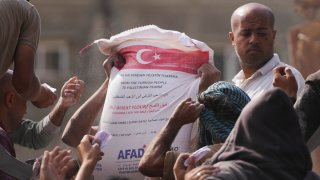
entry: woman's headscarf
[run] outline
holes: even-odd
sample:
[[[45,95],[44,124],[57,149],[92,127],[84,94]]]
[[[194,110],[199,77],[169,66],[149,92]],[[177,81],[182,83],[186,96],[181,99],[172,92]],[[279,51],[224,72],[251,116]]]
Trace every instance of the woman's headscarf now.
[[[233,128],[235,123],[241,112],[244,107],[250,100],[249,96],[242,90],[238,87],[228,82],[223,81],[219,81],[211,85],[206,91],[202,92],[198,98],[199,102],[203,103],[205,105],[205,109],[200,113],[199,135],[198,148],[208,145],[224,142],[230,133]]]

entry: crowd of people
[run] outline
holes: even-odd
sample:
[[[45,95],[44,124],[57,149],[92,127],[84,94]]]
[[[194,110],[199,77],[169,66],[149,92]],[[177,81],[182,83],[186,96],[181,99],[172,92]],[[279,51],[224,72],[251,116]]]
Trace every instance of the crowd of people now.
[[[313,146],[318,146],[317,142],[307,146],[307,142],[313,139],[313,135],[319,128],[319,117],[317,109],[320,102],[320,71],[309,76],[306,81],[295,68],[280,61],[279,56],[274,53],[274,43],[276,35],[274,14],[269,7],[256,3],[249,3],[236,8],[231,17],[231,31],[228,36],[240,62],[241,70],[230,82],[220,81],[220,70],[209,64],[203,64],[198,70],[200,78],[199,90],[197,102],[189,98],[179,104],[164,126],[148,145],[139,165],[139,171],[147,177],[179,180],[208,179],[267,179],[298,179],[320,179],[312,170],[312,163],[310,155]],[[0,161],[7,155],[15,157],[14,143],[34,149],[44,148],[57,135],[67,110],[79,101],[84,89],[84,82],[77,77],[72,77],[62,86],[59,99],[49,86],[41,83],[34,71],[34,62],[40,31],[40,18],[35,6],[24,0],[0,0],[0,45],[1,49],[0,64]],[[78,155],[76,159],[72,158],[70,150],[66,150],[56,147],[52,151],[46,150],[33,164],[31,179],[49,180],[54,179],[90,179],[96,164],[104,155],[100,149],[100,141],[94,137],[98,129],[92,124],[103,107],[108,88],[110,72],[114,66],[121,69],[126,63],[120,54],[115,54],[105,60],[103,64],[107,78],[91,97],[78,108],[67,123],[62,136],[62,141],[69,146],[77,148]],[[207,146],[211,151],[199,160],[188,152],[176,152],[169,150],[182,125],[198,122],[198,130],[193,150]],[[41,108],[56,104],[51,112],[40,121],[34,121],[23,118],[26,113],[27,101],[31,102],[37,107]],[[9,171],[0,163],[0,179],[16,179],[22,177],[17,172]],[[18,161],[10,163],[12,169],[19,166]],[[13,70],[8,69],[13,64]],[[185,160],[190,161],[186,166]]]

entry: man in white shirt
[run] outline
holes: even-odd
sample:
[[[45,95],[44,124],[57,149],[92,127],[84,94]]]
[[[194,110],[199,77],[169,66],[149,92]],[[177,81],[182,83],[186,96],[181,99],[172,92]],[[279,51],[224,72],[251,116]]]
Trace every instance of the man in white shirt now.
[[[277,67],[284,66],[288,67],[296,78],[298,86],[298,94],[300,93],[304,85],[304,79],[298,70],[280,61],[279,56],[274,53],[274,42],[276,34],[276,30],[274,30],[274,16],[272,10],[268,7],[264,5],[256,3],[251,3],[238,7],[231,16],[231,32],[229,32],[229,37],[234,47],[240,63],[242,70],[233,78],[233,82],[247,93],[251,99],[274,87],[273,84],[273,69]]]

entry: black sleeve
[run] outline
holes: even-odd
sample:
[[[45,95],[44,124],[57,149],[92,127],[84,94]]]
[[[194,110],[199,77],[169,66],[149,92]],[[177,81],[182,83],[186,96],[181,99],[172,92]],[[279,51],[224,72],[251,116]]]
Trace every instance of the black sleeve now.
[[[302,132],[306,141],[308,140],[319,126],[320,124],[320,81],[307,81],[305,86],[299,97],[298,97],[294,107],[299,118],[299,122],[302,129]]]

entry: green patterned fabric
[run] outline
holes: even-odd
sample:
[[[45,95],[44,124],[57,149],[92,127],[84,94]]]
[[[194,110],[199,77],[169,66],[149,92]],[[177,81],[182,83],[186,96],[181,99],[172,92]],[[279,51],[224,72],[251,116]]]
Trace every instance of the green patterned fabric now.
[[[203,92],[199,95],[198,100],[205,105],[205,109],[201,112],[200,116],[199,133],[198,148],[208,145],[225,142],[226,139],[233,128],[236,121],[241,112],[244,107],[250,100],[249,96],[242,90],[238,87],[231,83],[223,81],[219,81],[210,86],[207,90]]]

